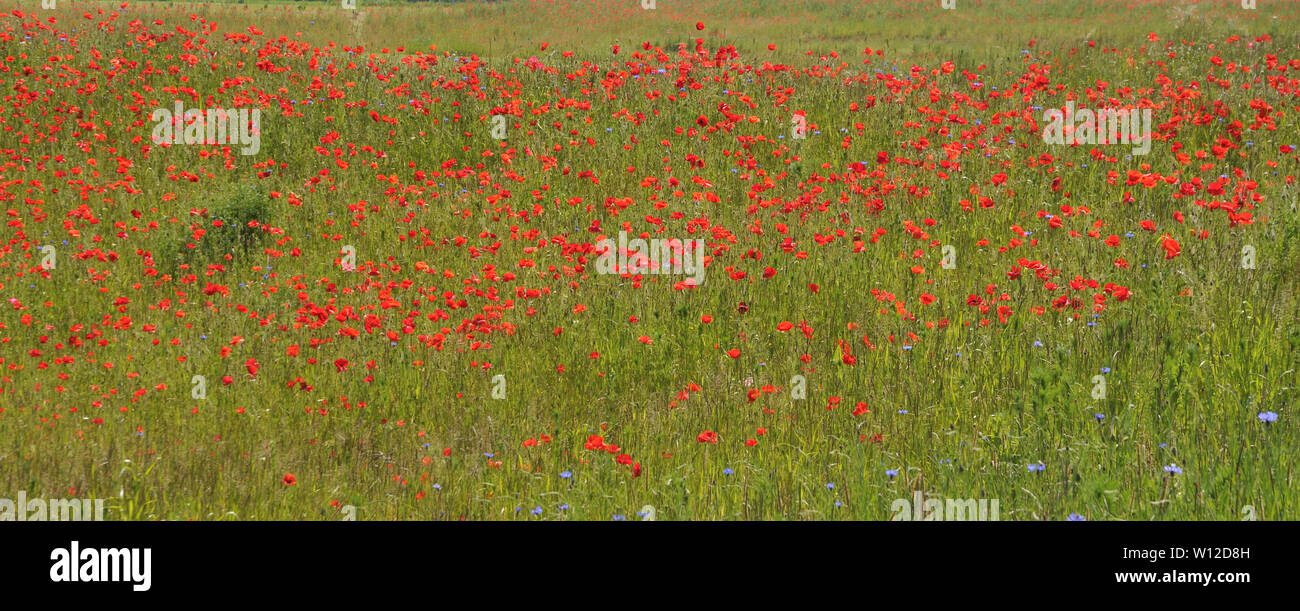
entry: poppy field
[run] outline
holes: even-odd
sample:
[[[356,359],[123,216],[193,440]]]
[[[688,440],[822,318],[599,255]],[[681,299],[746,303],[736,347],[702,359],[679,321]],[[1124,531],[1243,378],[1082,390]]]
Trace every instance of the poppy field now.
[[[499,2],[127,2],[0,0],[0,496],[103,499],[107,520],[929,520],[927,500],[994,508],[965,520],[1292,520],[1300,517],[1295,410],[1300,379],[1300,2],[814,0],[506,0]]]

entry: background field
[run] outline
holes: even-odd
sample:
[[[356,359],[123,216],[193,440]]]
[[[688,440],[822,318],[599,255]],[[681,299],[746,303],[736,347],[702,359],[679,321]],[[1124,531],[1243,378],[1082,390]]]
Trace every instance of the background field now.
[[[0,496],[108,498],[109,519],[343,519],[385,519],[640,520],[651,506],[656,519],[889,519],[895,498],[998,499],[1002,520],[1295,519],[1300,516],[1296,421],[1300,247],[1300,121],[1300,2],[1155,2],[923,2],[658,0],[653,11],[632,0],[417,3],[268,3],[58,2],[57,9],[0,0],[0,210]],[[681,277],[597,275],[592,244],[623,230],[658,238],[705,239],[711,259],[703,286],[680,287]],[[1158,126],[1149,156],[1121,144],[1062,146],[1043,143],[1044,108],[1078,105],[1150,108]],[[260,108],[261,150],[243,157],[237,145],[153,146],[151,113],[182,99],[187,108]],[[492,138],[493,115],[507,117],[507,138]],[[806,116],[806,139],[791,133],[792,114]],[[357,271],[344,270],[345,246],[355,248]],[[946,245],[957,254],[953,270],[939,265]],[[806,399],[792,397],[795,375],[806,380]],[[194,398],[194,375],[205,378],[205,398]]]

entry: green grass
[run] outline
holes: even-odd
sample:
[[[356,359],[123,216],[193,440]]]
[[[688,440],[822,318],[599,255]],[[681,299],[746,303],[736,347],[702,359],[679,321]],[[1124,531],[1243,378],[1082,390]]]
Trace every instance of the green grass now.
[[[634,2],[504,2],[370,7],[358,0],[364,19],[331,3],[135,4],[108,29],[78,17],[88,5],[60,1],[59,23],[78,30],[77,49],[44,31],[24,41],[5,3],[3,93],[37,92],[3,115],[4,248],[0,249],[0,297],[23,304],[0,311],[0,495],[107,497],[110,519],[340,519],[343,504],[358,507],[358,519],[608,519],[654,506],[657,519],[889,519],[891,502],[920,490],[935,497],[999,499],[1002,519],[1237,520],[1249,504],[1262,520],[1300,517],[1295,469],[1300,239],[1296,176],[1297,101],[1262,78],[1296,78],[1268,65],[1300,62],[1295,6],[1157,2],[962,2],[951,12],[932,2],[671,2],[645,12]],[[1158,122],[1223,109],[1222,121],[1179,124],[1144,157],[1126,157],[1129,147],[1052,147],[1041,142],[1042,109],[1099,86],[1120,105],[1150,100]],[[714,257],[702,288],[676,292],[673,277],[622,278],[591,273],[572,246],[596,241],[593,220],[610,236],[625,224],[659,238],[705,238]],[[154,108],[171,108],[176,87],[188,106],[260,106],[265,119],[257,156],[223,155],[218,145],[144,150]],[[668,50],[699,36],[710,51],[734,44],[740,57],[689,72],[699,86],[675,101],[677,71],[602,86],[648,40]],[[1258,183],[1250,225],[1173,196],[1176,186],[1125,185],[1128,170],[1212,181],[1235,171]],[[1006,276],[1021,257],[1050,266],[1061,286],[1077,277],[1125,286],[1133,296],[1092,311],[1094,288],[1046,290],[1027,268],[1018,281]],[[189,14],[216,20],[217,33],[143,43],[129,21],[161,19],[156,35],[201,27]],[[724,103],[747,119],[704,137],[676,133]],[[965,303],[992,283],[1013,312],[1004,322]],[[638,478],[611,453],[583,449],[589,435],[602,435],[644,469]],[[489,137],[488,114],[516,103],[504,143]],[[818,133],[790,138],[791,112],[803,110]],[[1050,77],[1050,88],[1000,95],[1036,73]],[[1061,205],[1090,208],[1053,228],[1037,212],[1062,215]],[[402,59],[434,44],[439,63],[426,67]],[[909,76],[919,87],[891,89],[875,72]],[[224,40],[252,24],[266,32],[253,43]],[[38,270],[43,244],[57,247],[56,269]],[[354,246],[359,273],[341,270],[342,246]],[[867,162],[852,186],[838,178],[852,162]],[[776,330],[780,322],[809,323],[813,336]],[[461,73],[449,51],[486,62]],[[1084,300],[1081,309],[1051,307],[1060,293]],[[1180,241],[1181,255],[1165,259],[1161,235]],[[558,69],[555,75],[524,68],[531,55]],[[1252,68],[1248,74],[1212,66],[1211,56]],[[1262,102],[1276,129],[1252,128]],[[948,169],[943,143],[967,143]],[[955,247],[956,269],[941,268],[942,246]],[[1178,83],[1200,80],[1197,93],[1177,100]],[[206,398],[191,397],[192,376],[206,377]],[[1241,268],[1243,246],[1256,248],[1256,269]],[[806,399],[791,397],[794,375],[807,380]],[[492,399],[495,375],[505,376],[505,400]],[[1217,159],[1212,148],[1225,138],[1236,147]],[[856,365],[842,363],[840,341],[851,346]],[[873,175],[880,150],[896,159]],[[51,54],[85,75],[52,68]],[[997,205],[962,209],[985,194]],[[754,73],[765,61],[792,68]],[[1093,398],[1104,368],[1105,398]],[[751,404],[747,391],[772,386]]]

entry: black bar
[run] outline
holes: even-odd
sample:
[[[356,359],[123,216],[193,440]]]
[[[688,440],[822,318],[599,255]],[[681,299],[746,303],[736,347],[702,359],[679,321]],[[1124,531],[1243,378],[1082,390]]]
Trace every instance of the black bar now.
[[[228,585],[298,600],[373,593],[435,583],[445,595],[508,581],[523,601],[536,592],[644,582],[708,588],[754,586],[776,590],[833,587],[842,580],[926,591],[926,602],[973,592],[1072,592],[1080,598],[1116,595],[1188,597],[1281,594],[1294,582],[1293,546],[1296,524],[1287,522],[1150,523],[1146,522],[1076,523],[701,523],[657,522],[625,523],[255,522],[150,523],[130,522],[49,522],[0,525],[0,582],[46,597],[86,596],[188,600],[195,592],[218,591]],[[129,581],[110,583],[52,582],[52,549],[69,547],[74,540],[80,548],[150,548],[151,566],[149,590],[137,593]],[[1116,573],[1154,573],[1156,579],[1193,573],[1212,573],[1216,579],[1249,579],[1239,583],[1118,583]],[[1149,550],[1164,550],[1155,562],[1140,556]],[[1208,558],[1194,558],[1196,548],[1213,550]],[[1186,557],[1173,559],[1170,549],[1183,549]]]

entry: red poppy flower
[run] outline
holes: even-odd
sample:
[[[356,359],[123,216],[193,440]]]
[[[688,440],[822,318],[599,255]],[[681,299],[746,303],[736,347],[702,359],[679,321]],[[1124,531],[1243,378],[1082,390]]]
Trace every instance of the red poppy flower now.
[[[1161,245],[1165,252],[1165,259],[1171,259],[1179,256],[1181,249],[1179,242],[1178,242],[1171,237],[1165,237],[1162,241]]]

